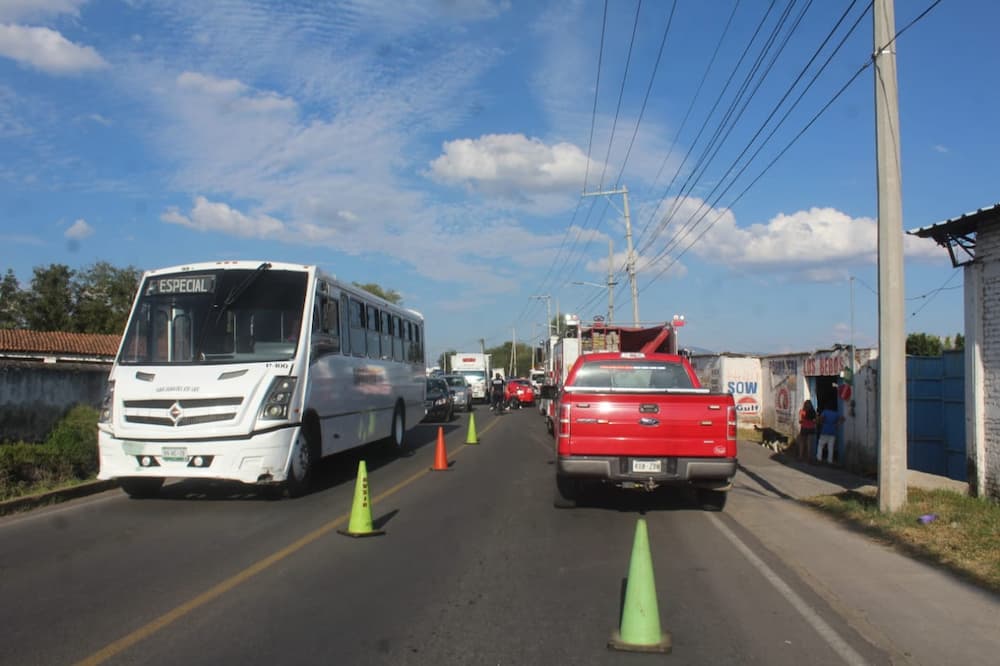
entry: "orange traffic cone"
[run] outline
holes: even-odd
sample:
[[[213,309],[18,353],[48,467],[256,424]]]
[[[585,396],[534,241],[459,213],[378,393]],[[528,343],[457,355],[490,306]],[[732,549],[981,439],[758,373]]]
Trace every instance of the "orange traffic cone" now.
[[[437,440],[434,465],[431,469],[431,471],[449,471],[449,465],[447,457],[443,427],[439,426]]]

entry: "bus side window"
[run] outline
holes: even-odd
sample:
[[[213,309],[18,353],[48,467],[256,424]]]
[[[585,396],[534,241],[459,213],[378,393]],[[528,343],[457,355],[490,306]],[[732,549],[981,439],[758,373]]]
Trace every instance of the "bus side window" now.
[[[423,364],[424,360],[424,357],[421,336],[421,325],[417,323],[414,327],[414,356],[415,354],[414,362]]]
[[[403,350],[403,337],[402,322],[400,316],[393,316],[393,357],[395,361],[404,361]]]
[[[331,352],[340,352],[340,340],[338,302],[334,299],[325,300],[323,311],[323,333],[329,336],[329,344]]]
[[[413,339],[414,341],[414,324],[408,320],[406,323],[406,343],[405,347],[406,351],[406,360],[411,363],[415,362]]]
[[[345,355],[349,355],[351,351],[351,345],[349,311],[350,312],[348,296],[343,293],[340,298],[341,331],[343,332],[342,345],[342,351]]]
[[[379,311],[373,306],[367,305],[367,318],[366,322],[367,334],[367,349],[369,358],[379,358],[380,354],[380,344],[378,328],[379,320]]]
[[[365,353],[366,345],[364,319],[365,313],[364,304],[352,298],[350,301],[350,338],[351,350],[355,356],[363,356]]]
[[[391,359],[392,355],[391,325],[392,317],[387,311],[381,311],[380,325],[381,359]]]

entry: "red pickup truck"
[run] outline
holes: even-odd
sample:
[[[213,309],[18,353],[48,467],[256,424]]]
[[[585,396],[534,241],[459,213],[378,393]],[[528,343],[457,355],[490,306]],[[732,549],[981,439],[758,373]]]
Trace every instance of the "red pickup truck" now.
[[[666,484],[690,484],[697,488],[701,505],[708,509],[722,510],[737,469],[736,448],[737,414],[733,397],[728,393],[712,393],[702,388],[686,357],[671,354],[618,352],[585,354],[575,361],[560,392],[553,387],[543,387],[543,398],[548,394],[554,401],[556,452],[556,507],[574,506],[583,486],[589,482],[609,483],[620,487],[652,490]]]

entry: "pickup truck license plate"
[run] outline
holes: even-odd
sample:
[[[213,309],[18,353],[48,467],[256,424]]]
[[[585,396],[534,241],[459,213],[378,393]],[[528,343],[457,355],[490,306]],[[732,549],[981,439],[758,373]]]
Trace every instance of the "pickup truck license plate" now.
[[[180,461],[182,462],[186,460],[186,447],[162,447],[162,456],[165,461]]]
[[[661,460],[632,460],[632,472],[646,472],[657,473],[661,472]]]

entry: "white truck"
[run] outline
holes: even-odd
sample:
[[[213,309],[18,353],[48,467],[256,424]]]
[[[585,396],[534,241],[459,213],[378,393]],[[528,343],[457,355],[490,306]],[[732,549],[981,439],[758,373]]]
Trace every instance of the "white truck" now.
[[[451,356],[450,363],[450,373],[464,375],[471,386],[473,399],[486,402],[488,382],[491,375],[491,355],[478,352],[458,353]]]

